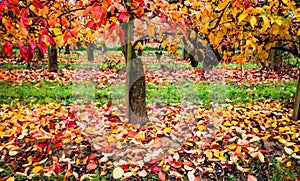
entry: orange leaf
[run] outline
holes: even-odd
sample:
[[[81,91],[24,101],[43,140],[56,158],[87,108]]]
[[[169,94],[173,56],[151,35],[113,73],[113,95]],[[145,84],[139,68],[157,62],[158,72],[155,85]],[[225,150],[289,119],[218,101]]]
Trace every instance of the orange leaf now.
[[[158,174],[159,180],[161,181],[165,181],[166,180],[166,176],[164,172],[162,171],[161,170]]]
[[[96,169],[98,165],[96,163],[92,162],[90,162],[86,167],[86,169],[90,171]]]

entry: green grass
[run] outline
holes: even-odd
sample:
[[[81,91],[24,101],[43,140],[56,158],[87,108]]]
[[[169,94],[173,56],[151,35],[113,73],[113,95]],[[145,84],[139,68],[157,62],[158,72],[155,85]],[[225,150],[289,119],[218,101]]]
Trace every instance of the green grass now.
[[[158,84],[147,82],[147,87],[146,91],[147,97],[147,104],[151,104],[155,103],[160,104],[175,104],[179,103],[190,104],[200,104],[209,105],[211,102],[216,103],[224,103],[226,99],[231,100],[232,104],[236,104],[240,102],[245,103],[249,103],[268,99],[283,102],[289,102],[291,95],[294,95],[296,91],[297,82],[293,81],[290,81],[284,84],[279,82],[271,83],[266,83],[254,85],[249,85],[244,82],[241,86],[231,83],[223,85],[217,83],[213,84],[205,84],[185,82],[173,84],[168,83]],[[114,85],[112,88],[109,84],[99,83],[96,84],[92,83],[66,82],[50,82],[30,83],[26,82],[21,85],[15,82],[10,83],[3,81],[0,84],[0,101],[4,104],[9,104],[13,105],[18,102],[23,105],[30,104],[46,104],[46,98],[53,102],[59,103],[64,105],[76,102],[84,102],[92,100],[100,106],[111,100],[115,103],[124,103],[125,99],[125,90],[124,85]]]

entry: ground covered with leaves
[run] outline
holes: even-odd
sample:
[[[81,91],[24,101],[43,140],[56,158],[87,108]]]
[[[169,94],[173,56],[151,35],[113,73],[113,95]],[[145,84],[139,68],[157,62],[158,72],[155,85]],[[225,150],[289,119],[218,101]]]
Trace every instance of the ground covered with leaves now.
[[[172,103],[158,104],[153,97],[147,105],[150,123],[143,127],[128,124],[124,114],[125,106],[122,102],[118,103],[108,102],[100,106],[92,101],[82,105],[59,102],[60,97],[55,98],[44,96],[38,97],[45,102],[30,103],[33,97],[29,96],[25,99],[18,98],[13,104],[3,101],[0,112],[0,180],[146,180],[262,180],[296,180],[300,178],[300,122],[292,120],[292,101],[295,88],[289,89],[290,82],[295,81],[298,70],[294,69],[287,72],[276,73],[255,68],[245,70],[243,77],[237,69],[220,68],[215,73],[217,78],[222,77],[222,82],[238,85],[234,89],[239,89],[252,99],[248,102],[234,101],[232,97],[219,97],[222,101],[222,105],[196,104],[186,104],[185,99]],[[28,90],[50,91],[49,87],[86,79],[101,82],[102,90],[107,85],[112,88],[124,83],[125,73],[116,69],[109,69],[97,70],[91,67],[83,69],[63,69],[56,73],[50,73],[43,69],[30,70],[16,69],[12,70],[4,69],[0,70],[0,78],[5,89],[10,91],[1,91],[1,99],[14,97],[9,92],[14,91],[19,94],[19,86],[28,86]],[[214,75],[203,74],[200,70],[183,67],[153,67],[146,73],[146,80],[152,89],[166,89],[165,95],[178,96],[180,89],[172,95],[173,86],[183,78],[196,86],[192,90],[206,91],[206,87],[196,85],[211,85],[206,95],[214,89],[208,78]],[[283,99],[279,101],[272,96],[252,101],[255,97],[263,95],[254,91],[258,82],[263,88],[270,84],[277,84],[279,88],[270,87],[266,92],[276,92]],[[45,81],[47,85],[47,90],[40,87]],[[236,98],[244,94],[236,92]],[[27,95],[26,90],[22,90],[23,96]]]

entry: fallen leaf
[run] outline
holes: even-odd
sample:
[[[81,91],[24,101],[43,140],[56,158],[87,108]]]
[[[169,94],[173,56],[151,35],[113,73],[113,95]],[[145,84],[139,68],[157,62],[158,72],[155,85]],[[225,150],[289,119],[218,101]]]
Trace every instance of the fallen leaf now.
[[[42,167],[41,166],[37,166],[33,168],[32,171],[35,175],[36,174],[39,173],[42,169]]]
[[[247,179],[247,181],[257,181],[256,177],[252,175],[248,174]]]
[[[124,172],[124,170],[120,167],[116,167],[113,171],[113,178],[115,179],[119,179],[123,176]]]
[[[95,163],[93,162],[90,162],[86,167],[86,169],[90,171],[95,169],[99,166]]]
[[[163,171],[159,171],[158,176],[160,181],[165,181],[166,180],[166,176],[164,172]]]

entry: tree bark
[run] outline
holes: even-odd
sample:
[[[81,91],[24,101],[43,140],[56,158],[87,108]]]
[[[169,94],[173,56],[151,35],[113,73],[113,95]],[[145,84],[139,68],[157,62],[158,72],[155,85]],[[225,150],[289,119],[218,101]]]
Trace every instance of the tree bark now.
[[[57,72],[58,70],[57,54],[57,48],[55,44],[54,45],[50,45],[48,48],[48,68],[49,72]]]
[[[88,46],[87,51],[88,57],[88,61],[94,61],[94,50],[95,46],[94,43],[90,43]]]
[[[122,51],[125,57],[126,61],[126,115],[128,119],[130,124],[138,124],[142,126],[146,124],[149,120],[147,116],[146,101],[146,87],[144,71],[142,62],[140,58],[138,58],[130,41],[133,39],[133,30],[134,26],[131,20],[129,23],[123,25],[123,29],[125,32],[125,45],[122,46]]]
[[[65,54],[70,54],[70,45],[67,45],[65,48]]]
[[[293,120],[296,121],[300,119],[300,108],[299,110],[300,106],[300,73],[298,76],[298,81],[296,93],[295,98],[295,100],[293,114]]]

